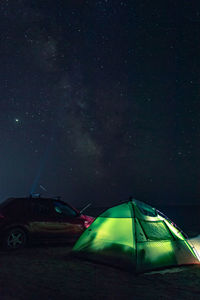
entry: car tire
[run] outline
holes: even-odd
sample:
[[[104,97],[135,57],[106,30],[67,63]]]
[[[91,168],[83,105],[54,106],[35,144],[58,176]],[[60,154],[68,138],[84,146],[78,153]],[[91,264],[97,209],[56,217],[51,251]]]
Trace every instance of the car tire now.
[[[3,245],[5,249],[10,250],[14,250],[23,248],[27,243],[27,235],[25,231],[21,228],[20,227],[16,227],[7,231],[4,236]]]

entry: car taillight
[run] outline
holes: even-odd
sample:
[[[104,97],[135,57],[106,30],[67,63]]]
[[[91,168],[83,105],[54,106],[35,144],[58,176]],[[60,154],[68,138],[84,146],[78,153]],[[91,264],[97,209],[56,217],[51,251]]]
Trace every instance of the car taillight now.
[[[85,228],[88,228],[91,224],[92,223],[86,220],[84,222]]]

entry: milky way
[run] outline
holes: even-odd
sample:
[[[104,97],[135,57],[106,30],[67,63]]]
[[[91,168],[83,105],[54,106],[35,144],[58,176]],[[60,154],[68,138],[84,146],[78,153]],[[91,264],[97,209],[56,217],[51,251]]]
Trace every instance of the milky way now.
[[[146,1],[123,1],[112,0],[92,1],[60,1],[2,0],[0,6],[0,49],[1,53],[0,70],[0,131],[1,135],[0,154],[0,197],[28,195],[35,181],[35,192],[46,193],[39,186],[44,186],[51,194],[60,195],[69,202],[80,205],[88,201],[100,206],[113,204],[127,199],[131,195],[147,202],[162,204],[166,203],[197,202],[199,195],[199,155],[198,150],[200,134],[199,107],[199,47],[200,21],[198,8],[183,1],[182,5],[161,3],[154,7]]]

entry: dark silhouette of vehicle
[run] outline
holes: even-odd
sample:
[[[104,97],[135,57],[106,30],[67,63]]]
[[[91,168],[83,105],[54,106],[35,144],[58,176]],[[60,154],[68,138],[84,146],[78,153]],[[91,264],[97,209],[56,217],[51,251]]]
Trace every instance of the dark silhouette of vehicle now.
[[[63,242],[75,242],[76,240],[83,232],[94,220],[94,218],[83,214],[65,202],[58,199],[38,197],[30,197],[32,196],[24,198],[11,198],[7,199],[2,203],[0,205],[0,240],[5,248],[12,250],[24,247],[29,242],[33,243],[48,242],[54,242],[58,243]]]

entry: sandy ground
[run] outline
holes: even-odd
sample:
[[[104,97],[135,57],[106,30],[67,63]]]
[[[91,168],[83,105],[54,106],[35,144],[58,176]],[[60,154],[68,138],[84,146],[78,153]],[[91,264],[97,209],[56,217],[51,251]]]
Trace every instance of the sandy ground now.
[[[172,268],[164,273],[160,272],[156,273],[136,276],[125,271],[120,270],[86,261],[70,258],[69,253],[72,247],[68,246],[45,246],[37,247],[35,246],[11,253],[0,250],[0,300],[31,300],[35,299],[40,300],[46,299],[50,300],[59,299],[121,299],[127,297],[131,299],[200,299],[200,265],[177,268],[172,272]],[[193,239],[193,244],[200,245],[200,239]]]

